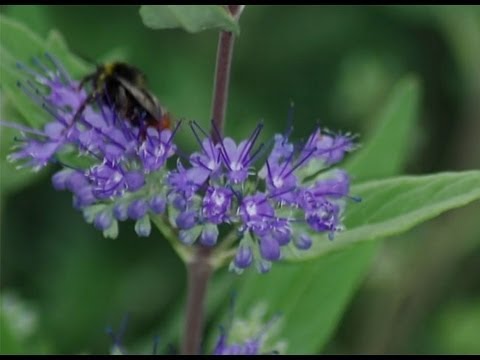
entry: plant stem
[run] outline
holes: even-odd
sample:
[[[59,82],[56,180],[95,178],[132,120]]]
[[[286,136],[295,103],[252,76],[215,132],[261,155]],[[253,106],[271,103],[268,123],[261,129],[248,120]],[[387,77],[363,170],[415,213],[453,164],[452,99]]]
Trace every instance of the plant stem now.
[[[212,118],[213,124],[211,132],[212,140],[216,143],[220,141],[223,136],[225,118],[228,96],[228,92],[231,66],[235,35],[230,32],[220,31],[217,52],[214,86],[212,105]],[[235,17],[242,7],[238,5],[229,5],[228,7],[233,16]]]
[[[208,282],[213,271],[213,266],[211,261],[212,249],[199,245],[196,247],[191,261],[187,263],[188,288],[187,289],[187,304],[184,333],[183,332],[182,354],[189,355],[199,354],[202,336],[203,324],[203,311],[204,303],[207,291]],[[215,73],[214,87],[212,103],[212,117],[213,123],[211,132],[212,140],[216,143],[222,140],[226,109],[228,97],[228,91],[231,65],[234,42],[234,34],[230,32],[221,31],[219,37]],[[238,5],[228,5],[228,9],[237,20],[243,7]]]
[[[187,310],[182,349],[182,354],[189,355],[199,354],[199,351],[202,337],[203,319],[203,305],[207,290],[208,282],[213,269],[209,260],[211,249],[201,246],[197,246],[193,260],[187,266],[188,285]]]

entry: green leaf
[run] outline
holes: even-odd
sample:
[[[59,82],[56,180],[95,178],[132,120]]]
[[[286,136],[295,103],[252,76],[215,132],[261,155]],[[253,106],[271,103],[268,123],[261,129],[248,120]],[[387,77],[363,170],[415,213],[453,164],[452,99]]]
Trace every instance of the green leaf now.
[[[480,198],[480,171],[466,171],[462,172],[445,173],[423,176],[407,176],[369,182],[353,187],[352,192],[361,196],[364,201],[359,204],[349,206],[346,213],[346,225],[348,230],[338,235],[334,241],[328,241],[326,237],[317,237],[312,248],[304,252],[295,252],[297,260],[308,260],[335,251],[347,248],[358,242],[373,240],[395,235],[404,232],[425,221],[433,218],[448,210],[463,206]]]
[[[18,69],[17,63],[29,64],[34,57],[47,61],[44,56],[45,53],[49,53],[62,62],[65,67],[70,74],[75,77],[85,75],[89,69],[88,65],[69,51],[64,40],[59,33],[54,30],[49,33],[47,40],[42,39],[23,24],[0,14],[0,51],[2,55],[2,60],[0,63],[0,74],[2,91],[14,105],[21,115],[24,122],[34,127],[38,127],[42,124],[46,122],[48,118],[45,112],[39,110],[39,106],[32,101],[18,86],[18,81],[25,78],[25,73]]]
[[[46,349],[43,334],[38,334],[38,315],[37,310],[32,304],[21,299],[13,292],[5,289],[0,297],[0,354],[27,354],[43,352]]]
[[[411,138],[411,131],[416,121],[419,108],[420,91],[418,81],[413,77],[407,77],[398,83],[394,88],[391,99],[382,110],[378,119],[378,127],[375,128],[375,132],[370,135],[365,146],[347,161],[345,167],[356,182],[395,174],[398,170],[404,166],[407,159],[406,155],[411,147],[411,141],[405,141]]]
[[[242,278],[239,294],[239,306],[244,310],[259,300],[268,300],[271,312],[282,311],[285,315],[282,336],[290,344],[286,352],[307,354],[321,351],[335,329],[345,309],[368,269],[379,247],[379,242],[363,242],[343,251],[327,254],[314,260],[293,264],[274,264],[271,273],[261,276],[252,273]],[[397,83],[385,107],[380,111],[376,127],[362,148],[353,156],[347,167],[358,178],[366,180],[391,176],[400,172],[406,162],[409,143],[398,139],[406,139],[411,137],[417,116],[420,91],[416,80],[411,76]],[[349,205],[362,207],[363,203]]]
[[[435,317],[427,332],[429,338],[432,343],[436,344],[436,348],[428,349],[424,352],[435,352],[447,354],[478,354],[480,351],[480,343],[478,340],[478,335],[480,331],[480,299],[477,295],[476,297],[452,301],[444,305],[436,312]]]
[[[61,33],[54,29],[48,33],[45,46],[47,50],[46,51],[52,54],[61,61],[62,65],[67,69],[70,75],[74,78],[78,78],[82,77],[86,74],[94,70],[93,65],[89,64],[79,57],[73,54],[70,50],[64,38]]]
[[[287,354],[309,354],[317,352],[319,347],[325,344],[335,328],[359,283],[366,273],[371,262],[375,243],[365,243],[352,249],[327,256],[308,262],[296,264],[292,263],[275,263],[270,272],[262,276],[252,271],[246,275],[245,281],[239,292],[239,313],[246,312],[249,307],[256,302],[266,300],[269,305],[269,310],[273,313],[277,311],[281,312],[283,325],[279,340],[284,340],[288,343]]]
[[[233,32],[239,34],[239,27],[236,21],[225,7],[220,5],[143,5],[140,9],[140,15],[145,26],[154,29],[181,28],[191,33],[195,33],[201,31],[211,28],[220,28],[223,30]]]

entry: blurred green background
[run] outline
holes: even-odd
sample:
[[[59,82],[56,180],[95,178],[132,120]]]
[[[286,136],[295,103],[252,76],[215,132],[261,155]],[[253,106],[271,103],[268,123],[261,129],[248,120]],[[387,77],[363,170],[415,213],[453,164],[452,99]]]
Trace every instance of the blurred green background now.
[[[416,174],[480,168],[480,7],[468,6],[247,6],[241,20],[241,36],[236,40],[226,132],[238,139],[247,135],[261,118],[267,123],[265,137],[285,128],[289,101],[295,101],[295,137],[304,138],[317,122],[334,130],[350,131],[364,135],[373,125],[372,121],[397,81],[407,74],[416,74],[423,88],[420,119],[414,137],[404,140],[410,144],[409,162],[404,172]],[[131,315],[125,339],[126,345],[141,342],[162,329],[172,311],[184,298],[185,270],[181,262],[157,232],[145,240],[135,237],[131,224],[123,224],[118,240],[106,240],[72,208],[70,194],[53,191],[49,179],[53,169],[20,186],[5,186],[9,174],[1,173],[1,270],[2,316],[18,316],[18,332],[23,334],[22,340],[12,342],[8,352],[107,353],[111,342],[103,330],[109,325],[117,328],[125,312]],[[453,211],[402,236],[386,240],[360,290],[353,300],[324,353],[480,353],[480,311],[480,243],[479,202],[459,210]],[[214,30],[191,35],[178,30],[154,31],[143,27],[136,6],[1,6],[0,12],[23,22],[43,37],[54,27],[63,34],[72,51],[88,59],[99,61],[118,59],[137,65],[147,74],[151,88],[176,117],[196,120],[208,127],[217,36]],[[184,149],[193,149],[195,145],[186,126],[178,137]],[[234,275],[224,275],[227,286],[234,280]],[[7,149],[2,146],[2,159]]]

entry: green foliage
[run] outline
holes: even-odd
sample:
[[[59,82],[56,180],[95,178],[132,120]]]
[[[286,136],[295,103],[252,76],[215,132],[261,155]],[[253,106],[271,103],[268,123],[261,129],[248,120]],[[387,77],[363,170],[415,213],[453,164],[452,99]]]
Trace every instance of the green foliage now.
[[[224,30],[239,33],[239,27],[236,21],[225,7],[221,5],[143,5],[140,9],[140,15],[145,26],[156,29],[181,28],[188,32],[193,33],[199,32],[211,28],[220,28]]]
[[[418,81],[413,77],[407,77],[398,83],[392,91],[390,99],[379,115],[374,133],[369,136],[360,150],[345,165],[355,182],[393,175],[401,168],[405,165],[408,155],[412,145],[413,130],[417,119],[419,110],[420,92]]]
[[[474,298],[472,299],[466,299],[458,303],[450,303],[442,308],[439,316],[432,322],[433,328],[430,326],[431,338],[433,347],[438,344],[442,352],[448,354],[478,354],[480,351],[480,344],[478,340],[478,335],[480,331],[480,298]]]
[[[19,298],[18,295],[8,292],[3,292],[0,298],[0,354],[29,354],[36,353],[47,350],[47,345],[44,341],[38,337],[38,313],[31,304]]]

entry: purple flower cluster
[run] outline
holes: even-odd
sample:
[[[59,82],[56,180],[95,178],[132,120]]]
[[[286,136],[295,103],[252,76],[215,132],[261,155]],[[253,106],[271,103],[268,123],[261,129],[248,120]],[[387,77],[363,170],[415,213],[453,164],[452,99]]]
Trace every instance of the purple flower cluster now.
[[[10,160],[20,162],[25,166],[38,170],[52,162],[58,162],[64,167],[52,177],[53,186],[58,190],[68,190],[73,193],[75,207],[83,211],[86,219],[107,236],[115,237],[118,231],[117,221],[129,219],[136,221],[135,230],[139,236],[148,236],[151,228],[148,213],[156,214],[165,212],[165,192],[160,184],[166,175],[165,162],[175,154],[176,147],[173,143],[174,132],[167,129],[162,131],[152,128],[147,128],[147,136],[143,139],[139,128],[120,116],[112,107],[98,100],[93,103],[86,103],[87,93],[79,87],[53,58],[49,57],[54,69],[41,65],[42,71],[37,72],[22,65],[32,79],[18,85],[50,115],[50,121],[43,125],[43,130],[32,129],[16,126],[23,132],[15,151],[9,156]],[[74,119],[78,109],[83,106],[83,111]],[[87,163],[86,167],[71,163]]]
[[[190,156],[188,168],[181,164],[168,175],[169,190],[168,200],[174,207],[172,220],[180,230],[180,240],[189,245],[197,240],[204,246],[214,246],[219,238],[219,225],[228,224],[239,240],[239,245],[230,269],[240,272],[254,263],[260,272],[268,271],[272,262],[280,259],[282,255],[281,249],[291,243],[299,249],[306,250],[312,245],[311,233],[326,232],[332,238],[334,233],[342,229],[341,223],[344,204],[349,192],[349,178],[346,172],[341,170],[329,170],[331,166],[342,160],[345,154],[354,148],[351,136],[326,134],[317,129],[299,149],[284,135],[276,135],[273,147],[259,172],[253,167],[265,154],[263,145],[255,147],[263,125],[257,126],[248,139],[238,143],[227,137],[217,144],[194,122],[190,125],[201,149]]]
[[[117,237],[118,221],[133,220],[138,236],[148,236],[151,231],[150,217],[160,215],[161,220],[178,230],[179,240],[187,246],[197,242],[204,246],[216,246],[223,238],[238,241],[230,268],[238,272],[254,264],[260,272],[269,271],[271,263],[282,258],[282,249],[291,245],[304,251],[312,245],[312,234],[327,233],[330,238],[342,228],[342,216],[346,200],[349,196],[349,177],[345,171],[331,168],[355,147],[351,136],[328,133],[318,129],[300,146],[291,142],[288,135],[276,134],[272,146],[257,145],[263,125],[258,125],[248,139],[238,142],[228,137],[217,143],[194,121],[189,124],[200,148],[188,157],[188,166],[178,159],[176,168],[170,171],[166,167],[167,160],[177,152],[173,139],[178,126],[172,131],[132,125],[130,121],[120,117],[110,104],[102,102],[85,103],[86,95],[53,58],[53,68],[39,72],[28,70],[33,80],[19,85],[50,114],[50,119],[41,130],[16,126],[24,133],[15,152],[9,158],[37,170],[52,162],[59,162],[63,167],[52,179],[55,189],[73,192],[74,206],[84,213],[85,219],[109,237]],[[80,107],[84,110],[74,119]]]

